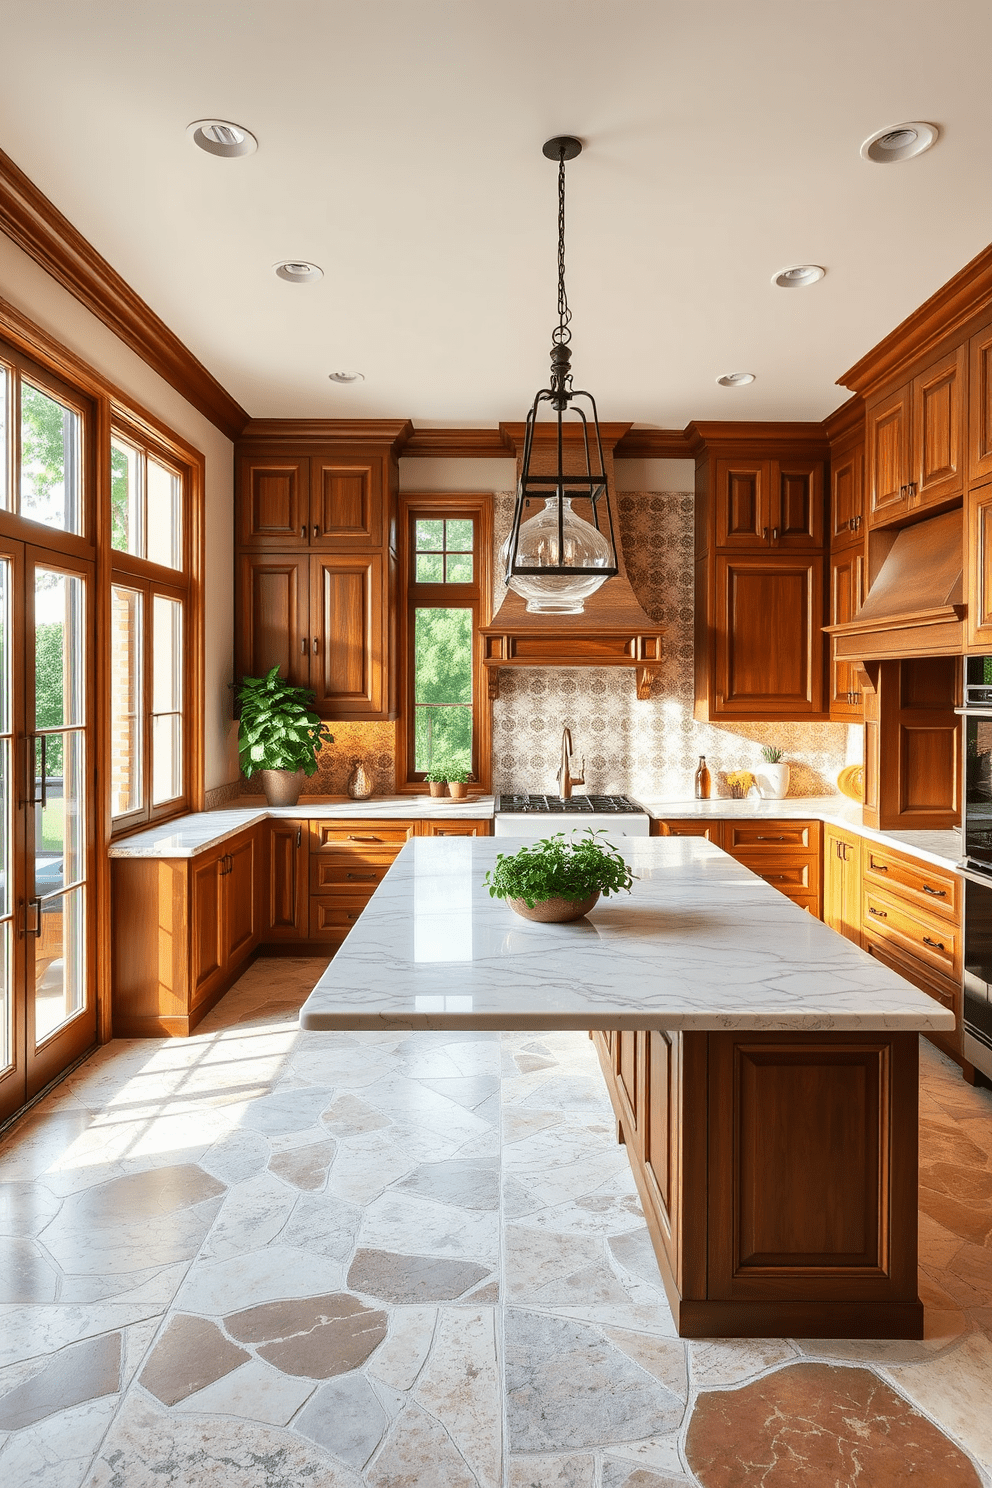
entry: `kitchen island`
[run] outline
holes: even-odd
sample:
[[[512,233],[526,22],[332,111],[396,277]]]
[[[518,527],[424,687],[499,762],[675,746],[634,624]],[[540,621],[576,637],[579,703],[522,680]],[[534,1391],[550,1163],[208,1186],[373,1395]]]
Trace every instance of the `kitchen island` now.
[[[533,925],[489,897],[482,881],[500,846],[490,839],[415,839],[406,845],[301,1011],[302,1029],[587,1029],[593,1034],[680,1334],[684,1336],[921,1337],[923,1318],[917,1290],[918,1030],[948,1028],[954,1015],[795,906],[715,847],[695,839],[629,839],[623,849],[637,877],[631,894],[602,901],[587,919],[563,926]]]

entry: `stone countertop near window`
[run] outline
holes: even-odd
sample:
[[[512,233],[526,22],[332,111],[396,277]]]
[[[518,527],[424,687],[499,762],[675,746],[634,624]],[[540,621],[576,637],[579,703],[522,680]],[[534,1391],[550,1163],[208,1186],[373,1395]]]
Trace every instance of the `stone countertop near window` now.
[[[536,924],[519,918],[503,901],[491,899],[482,881],[503,844],[496,838],[420,838],[408,841],[304,1005],[300,1020],[302,1029],[502,1029],[529,1030],[635,1028],[812,1032],[953,1029],[954,1015],[704,840],[683,838],[625,839],[623,852],[636,876],[631,893],[603,898],[587,918],[565,925]]]
[[[381,797],[359,800],[343,797],[305,797],[294,807],[270,807],[262,800],[253,805],[192,814],[169,821],[158,827],[136,833],[109,846],[109,857],[165,859],[194,857],[209,850],[265,819],[324,820],[441,820],[445,818],[491,820],[495,802],[491,795],[457,800],[424,796]]]
[[[962,857],[961,835],[958,830],[879,830],[863,825],[861,804],[838,795],[827,797],[788,797],[782,800],[724,799],[681,801],[660,801],[641,798],[640,803],[652,818],[661,820],[718,819],[814,819],[850,830],[869,840],[902,850],[920,859],[945,868],[958,867]]]

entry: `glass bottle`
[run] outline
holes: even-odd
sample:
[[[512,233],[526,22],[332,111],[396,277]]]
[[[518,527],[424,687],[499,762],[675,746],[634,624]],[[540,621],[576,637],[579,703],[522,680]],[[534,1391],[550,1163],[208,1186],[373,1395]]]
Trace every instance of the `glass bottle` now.
[[[694,784],[694,790],[695,798],[703,800],[709,799],[711,794],[711,773],[706,764],[706,756],[699,756],[699,764],[695,773]]]

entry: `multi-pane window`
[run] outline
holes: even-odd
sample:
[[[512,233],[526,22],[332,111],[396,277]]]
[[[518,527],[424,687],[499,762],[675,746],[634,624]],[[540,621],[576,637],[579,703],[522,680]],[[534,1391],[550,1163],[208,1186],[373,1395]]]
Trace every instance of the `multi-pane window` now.
[[[478,627],[481,622],[482,577],[489,572],[486,551],[489,523],[483,520],[484,498],[427,498],[405,497],[408,549],[406,594],[407,680],[406,779],[416,782],[429,771],[447,768],[468,770],[475,780],[480,777],[480,679]]]
[[[114,428],[111,447],[111,545],[114,551],[111,602],[111,807],[117,829],[172,812],[188,798],[187,755],[191,741],[186,716],[188,688],[184,636],[188,620],[188,594],[184,552],[184,471],[130,431]],[[161,574],[163,569],[173,570],[174,578]]]
[[[68,390],[63,394],[54,380],[50,385],[16,361],[0,367],[0,508],[48,528],[75,535],[84,534],[82,483],[83,423],[81,408],[73,404]]]

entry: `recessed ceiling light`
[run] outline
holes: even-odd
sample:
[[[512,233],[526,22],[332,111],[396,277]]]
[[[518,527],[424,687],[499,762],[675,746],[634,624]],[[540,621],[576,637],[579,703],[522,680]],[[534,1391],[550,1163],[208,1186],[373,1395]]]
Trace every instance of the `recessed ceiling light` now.
[[[227,121],[216,119],[199,119],[187,126],[187,133],[199,148],[214,155],[231,158],[252,154],[257,148],[257,138],[243,126]]]
[[[716,380],[719,385],[726,387],[739,387],[752,383],[755,379],[755,374],[748,372],[734,372],[721,375]]]
[[[354,371],[338,371],[329,374],[329,379],[338,384],[352,384],[364,380],[364,374]]]
[[[323,271],[318,265],[302,260],[292,260],[279,263],[274,266],[276,275],[287,282],[298,283],[315,282],[323,277]]]
[[[876,132],[863,143],[860,151],[862,158],[877,163],[895,163],[915,157],[930,148],[937,139],[939,132],[937,126],[925,122],[915,121],[891,126]]]
[[[772,283],[779,287],[788,288],[806,287],[815,283],[822,279],[825,274],[825,269],[821,266],[809,264],[803,264],[785,268],[777,272],[772,278]]]

